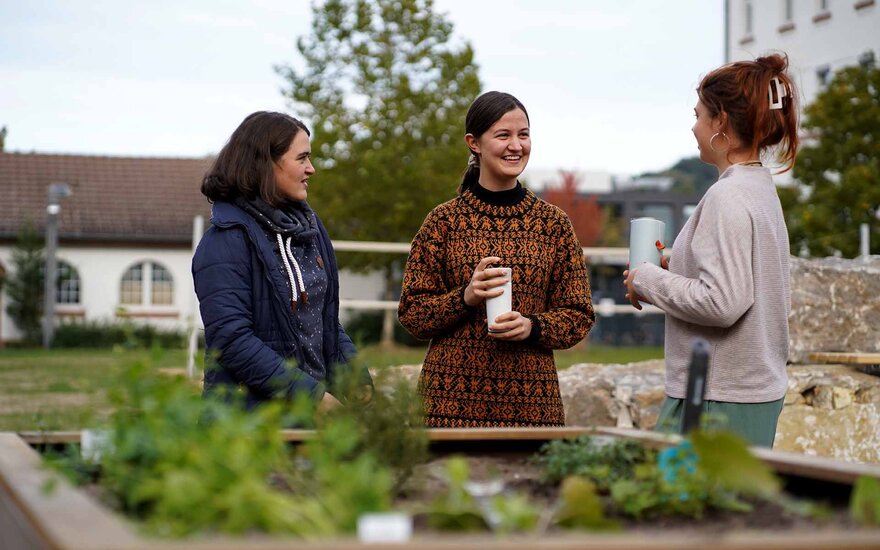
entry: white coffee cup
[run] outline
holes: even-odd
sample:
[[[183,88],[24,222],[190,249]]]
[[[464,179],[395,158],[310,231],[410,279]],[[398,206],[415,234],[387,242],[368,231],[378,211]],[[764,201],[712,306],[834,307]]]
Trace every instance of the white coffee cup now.
[[[661,265],[662,252],[656,248],[656,241],[663,242],[665,237],[665,223],[654,218],[645,217],[631,219],[630,231],[629,262],[629,269],[635,269],[641,264],[648,263],[659,266]],[[641,306],[649,305],[640,301]]]
[[[487,318],[487,323],[492,325],[497,317],[505,313],[512,311],[512,272],[511,268],[498,268],[504,270],[504,276],[507,280],[503,286],[497,287],[503,290],[502,295],[485,299]],[[489,332],[493,332],[490,328]]]
[[[632,270],[642,263],[649,263],[660,266],[662,254],[656,247],[657,240],[664,242],[665,228],[665,222],[649,217],[632,218],[630,229],[629,264]]]

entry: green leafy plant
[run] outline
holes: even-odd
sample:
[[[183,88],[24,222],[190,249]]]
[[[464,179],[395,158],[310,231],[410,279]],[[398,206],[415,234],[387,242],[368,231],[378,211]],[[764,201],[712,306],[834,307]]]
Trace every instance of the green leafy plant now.
[[[880,527],[880,479],[867,476],[862,476],[856,480],[851,497],[850,504],[850,515],[861,524]]]
[[[464,457],[451,457],[446,464],[446,475],[447,487],[445,492],[440,494],[430,505],[426,513],[428,523],[432,528],[443,531],[476,531],[489,529],[489,525],[480,511],[474,499],[465,489],[465,485],[468,481],[470,473],[468,463]]]
[[[747,512],[752,506],[739,497],[747,497],[771,500],[791,511],[805,510],[792,500],[782,498],[778,480],[773,476],[768,467],[750,454],[746,444],[735,435],[722,431],[698,431],[678,446],[655,452],[634,441],[616,440],[583,436],[573,440],[555,441],[545,445],[533,460],[544,468],[544,477],[553,483],[561,479],[582,479],[563,486],[560,517],[563,524],[601,526],[601,518],[592,511],[596,501],[590,497],[591,491],[610,494],[612,505],[617,512],[637,518],[677,515],[700,517],[710,508]],[[576,506],[568,502],[575,498],[581,503]]]
[[[292,405],[278,401],[246,412],[232,394],[224,401],[204,399],[196,387],[183,379],[153,374],[146,364],[139,364],[126,371],[120,384],[111,394],[116,410],[108,425],[106,442],[99,448],[99,463],[72,456],[54,461],[76,481],[87,482],[97,479],[107,500],[124,511],[141,519],[146,529],[155,534],[177,536],[213,530],[236,534],[254,531],[289,534],[305,538],[323,537],[354,531],[359,514],[390,509],[392,472],[365,440],[370,436],[359,421],[361,411],[346,407],[339,412],[318,419],[320,426],[314,439],[302,445],[298,453],[292,453],[282,437],[281,427],[291,418],[307,418],[315,406],[304,396]]]
[[[476,531],[489,529],[502,534],[532,531],[537,524],[540,515],[537,509],[524,494],[503,492],[503,484],[499,479],[488,482],[474,482],[470,480],[470,469],[466,459],[461,457],[452,457],[446,463],[446,472],[447,486],[446,491],[437,497],[423,514],[427,517],[429,525],[437,530],[448,531]]]
[[[548,482],[556,483],[570,476],[582,476],[591,480],[600,491],[607,492],[614,481],[631,478],[636,465],[653,459],[656,454],[639,443],[634,441],[595,437],[585,435],[571,440],[558,440],[552,441],[543,446],[537,455],[533,458],[534,462],[542,467],[544,477]]]
[[[617,523],[605,517],[603,506],[598,493],[596,485],[588,478],[576,476],[571,476],[563,480],[560,493],[560,504],[555,516],[557,523],[563,527],[589,529],[613,529],[617,527]]]
[[[397,493],[412,474],[415,467],[428,459],[428,439],[424,424],[421,397],[404,379],[394,377],[392,370],[385,369],[378,372],[373,386],[364,386],[366,365],[356,360],[334,381],[334,394],[345,396],[346,407],[333,411],[330,416],[341,416],[354,419],[358,428],[361,450],[382,457],[382,463],[391,470],[393,478],[393,492]]]

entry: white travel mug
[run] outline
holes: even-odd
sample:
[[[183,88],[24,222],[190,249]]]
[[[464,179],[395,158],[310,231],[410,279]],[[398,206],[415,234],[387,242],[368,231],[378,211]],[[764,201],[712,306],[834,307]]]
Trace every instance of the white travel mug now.
[[[665,222],[649,217],[632,218],[630,229],[629,266],[632,270],[642,263],[649,263],[660,266],[661,262],[662,252],[657,249],[656,244],[658,240],[663,242],[665,233]]]
[[[636,269],[640,264],[649,263],[659,266],[661,265],[662,252],[656,248],[656,243],[659,239],[663,243],[665,235],[665,222],[649,217],[632,218],[630,228],[629,269]],[[640,301],[641,306],[648,305]]]
[[[504,275],[507,279],[506,283],[500,287],[494,287],[503,289],[503,294],[485,300],[488,325],[494,323],[497,317],[505,313],[512,311],[512,272],[511,268],[499,268],[505,271]],[[489,332],[493,332],[490,328]]]

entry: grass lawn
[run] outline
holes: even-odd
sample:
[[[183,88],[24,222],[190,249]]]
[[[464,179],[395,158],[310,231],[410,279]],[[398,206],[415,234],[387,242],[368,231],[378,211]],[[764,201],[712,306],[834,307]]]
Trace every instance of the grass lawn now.
[[[130,350],[116,351],[108,349],[44,350],[5,350],[0,350],[0,431],[49,430],[79,429],[88,426],[108,413],[107,392],[124,368],[138,362],[146,361],[156,368],[186,368],[186,354],[184,350],[172,350],[153,352],[146,350]]]
[[[91,426],[110,412],[107,396],[117,377],[125,368],[135,363],[145,361],[155,369],[174,369],[183,374],[186,363],[186,352],[182,350],[121,350],[99,349],[34,350],[0,349],[0,431],[73,430]],[[623,348],[578,345],[574,349],[556,352],[557,366],[562,369],[578,363],[625,363],[663,357],[663,349],[657,347]],[[413,348],[400,346],[390,351],[385,351],[376,346],[367,346],[360,349],[360,357],[370,366],[406,365],[421,364],[427,348]]]

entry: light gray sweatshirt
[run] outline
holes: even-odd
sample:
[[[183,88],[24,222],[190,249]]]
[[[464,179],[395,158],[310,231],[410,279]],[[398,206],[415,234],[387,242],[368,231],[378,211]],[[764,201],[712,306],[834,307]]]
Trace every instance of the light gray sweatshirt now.
[[[790,310],[789,241],[780,203],[769,170],[763,167],[733,166],[726,170],[704,196],[674,242],[668,271],[650,264],[634,266],[634,285],[636,292],[667,313],[665,331],[666,392],[670,397],[685,398],[691,343],[697,337],[706,338],[712,347],[705,399],[725,402],[754,403],[772,401],[783,397],[787,388],[786,364],[788,356],[788,315]]]

